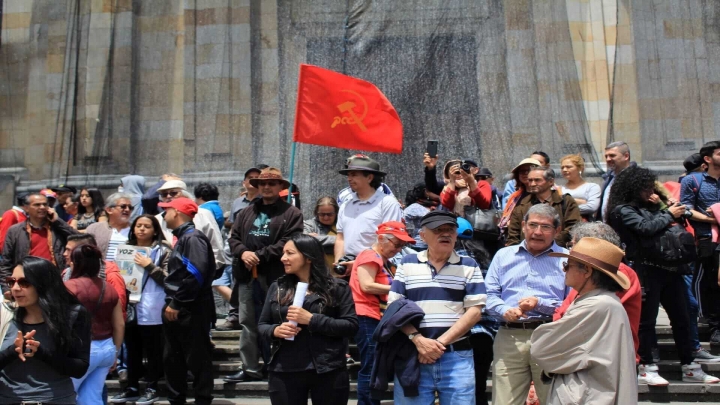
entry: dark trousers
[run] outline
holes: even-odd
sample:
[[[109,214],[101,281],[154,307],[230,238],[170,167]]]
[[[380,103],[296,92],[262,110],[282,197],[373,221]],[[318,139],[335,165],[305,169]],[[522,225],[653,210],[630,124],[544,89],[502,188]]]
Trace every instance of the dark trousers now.
[[[186,404],[187,382],[187,372],[190,371],[194,375],[193,387],[195,398],[195,404],[202,405],[210,404],[212,400],[212,392],[214,384],[212,370],[212,351],[210,339],[210,325],[214,317],[214,303],[211,296],[207,301],[195,303],[190,309],[182,308],[177,321],[170,322],[163,318],[163,331],[165,339],[164,356],[165,373],[168,389],[168,400],[172,404]]]
[[[470,341],[473,351],[473,357],[475,372],[475,377],[476,387],[475,392],[477,405],[488,405],[486,392],[487,386],[487,379],[493,359],[493,347],[494,341],[493,337],[485,333],[477,333],[470,335]]]
[[[361,367],[358,373],[357,388],[358,405],[379,405],[380,401],[371,399],[370,388],[370,383],[371,375],[375,354],[376,342],[371,337],[380,321],[366,316],[358,316],[359,326],[355,339],[360,355]]]
[[[718,264],[717,255],[714,250],[717,245],[710,242],[710,246],[703,249],[699,248],[699,252],[709,256],[703,257],[697,262],[696,267],[695,277],[693,281],[693,288],[700,307],[700,313],[707,321],[710,327],[711,333],[720,329],[720,287],[718,284]],[[710,249],[710,252],[701,252],[706,249]]]
[[[347,405],[349,397],[349,376],[347,369],[343,368],[318,375],[315,370],[311,370],[300,372],[270,372],[268,385],[270,398],[272,405],[307,405],[309,393],[313,405]]]
[[[157,390],[158,381],[162,376],[164,371],[163,364],[163,354],[164,338],[162,325],[139,325],[135,323],[126,324],[125,335],[125,342],[127,350],[128,386],[130,388],[139,389],[139,380],[144,374],[147,382],[147,387],[152,389]],[[144,354],[147,358],[147,365],[143,366],[143,360]]]
[[[641,310],[641,315],[639,329],[639,346],[640,364],[653,364],[651,349],[658,343],[655,328],[660,303],[662,304],[670,320],[673,336],[680,360],[683,365],[690,364],[693,360],[687,304],[687,290],[682,274],[662,269],[657,267],[639,264],[634,266],[639,277],[644,294]]]

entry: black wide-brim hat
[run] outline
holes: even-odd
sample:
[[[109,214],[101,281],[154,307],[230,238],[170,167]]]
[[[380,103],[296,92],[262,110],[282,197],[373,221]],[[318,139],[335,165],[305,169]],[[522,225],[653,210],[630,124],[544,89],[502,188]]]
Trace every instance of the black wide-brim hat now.
[[[338,172],[342,175],[347,175],[349,171],[365,171],[383,176],[387,174],[380,170],[380,166],[378,162],[372,159],[365,155],[355,155],[347,159],[346,163],[345,168]]]

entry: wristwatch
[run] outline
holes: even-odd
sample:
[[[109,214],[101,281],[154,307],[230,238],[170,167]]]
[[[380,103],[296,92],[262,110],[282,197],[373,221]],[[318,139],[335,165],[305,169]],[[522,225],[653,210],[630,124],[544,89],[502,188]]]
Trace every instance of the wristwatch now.
[[[411,340],[412,340],[417,336],[421,334],[418,332],[413,332],[408,335],[408,339]]]

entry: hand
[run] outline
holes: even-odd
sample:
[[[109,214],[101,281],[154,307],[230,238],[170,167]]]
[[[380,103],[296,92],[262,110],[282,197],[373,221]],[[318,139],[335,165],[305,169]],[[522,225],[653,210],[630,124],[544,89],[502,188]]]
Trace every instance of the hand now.
[[[116,354],[112,363],[112,365],[109,370],[109,372],[114,372],[117,367],[117,354]],[[116,353],[118,353],[117,349],[116,348]]]
[[[671,197],[668,197],[667,202],[668,200],[668,205],[674,205],[679,203],[679,201]]]
[[[41,343],[33,339],[36,332],[34,329],[23,336],[22,332],[18,331],[17,336],[14,342],[15,350],[18,354],[21,361],[25,362],[27,358],[33,357]]]
[[[431,169],[435,168],[437,164],[438,159],[437,155],[435,158],[430,157],[428,153],[424,153],[424,156],[423,163],[427,169]]]
[[[173,309],[169,306],[167,306],[165,310],[165,317],[167,320],[172,322],[177,321],[178,317],[180,311],[178,310]]]
[[[673,217],[677,219],[681,217],[682,215],[686,210],[684,205],[674,205],[670,207],[669,206],[668,210]]]
[[[148,256],[140,254],[141,253],[136,253],[134,257],[134,263],[144,268],[152,263],[152,261]]]
[[[12,294],[10,290],[3,292],[3,298],[7,301],[11,301],[12,299]]]
[[[436,340],[423,337],[423,336],[418,335],[411,341],[415,344],[418,351],[418,359],[421,364],[434,364],[444,353],[446,347]]]
[[[538,298],[536,297],[525,297],[520,300],[518,305],[520,309],[524,312],[528,312],[535,309],[537,306],[538,302]]]
[[[299,324],[305,325],[309,325],[311,319],[313,314],[306,310],[300,307],[294,306],[290,306],[288,310],[287,319],[293,321],[297,322]]]
[[[47,216],[46,214],[47,219],[51,222],[55,222],[58,218],[58,216],[53,208],[47,208]]]
[[[296,326],[289,322],[285,322],[275,328],[273,332],[273,336],[277,338],[284,339],[293,337],[297,335],[301,330],[301,328]]]
[[[253,267],[258,265],[260,261],[255,252],[247,251],[241,255],[241,259],[244,263],[247,268],[250,269]]]
[[[506,311],[503,317],[507,322],[515,322],[519,320],[520,318],[525,316],[523,312],[520,308],[510,308],[510,309]]]
[[[660,202],[660,198],[657,194],[653,193],[653,194],[649,196],[648,201],[649,202],[656,204]]]
[[[477,182],[474,177],[475,176],[471,173],[466,172],[463,170],[461,170],[461,175],[466,185],[471,189],[473,189],[477,187]]]

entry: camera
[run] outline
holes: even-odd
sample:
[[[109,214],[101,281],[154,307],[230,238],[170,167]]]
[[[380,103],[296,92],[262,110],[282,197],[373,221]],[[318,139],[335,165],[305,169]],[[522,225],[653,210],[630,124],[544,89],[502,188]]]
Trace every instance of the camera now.
[[[333,267],[334,272],[342,276],[346,275],[348,269],[346,265],[339,263],[345,262],[354,261],[356,257],[355,255],[345,255],[338,260],[338,264]]]
[[[461,169],[465,172],[469,174],[473,166],[470,163],[463,161],[461,165]]]
[[[682,218],[688,219],[692,217],[693,215],[691,210],[686,208],[685,212],[682,214]]]

